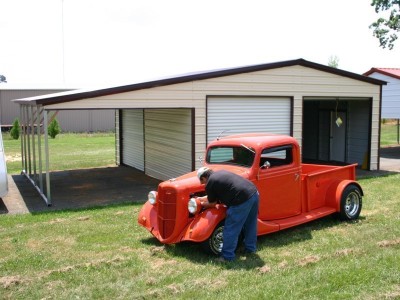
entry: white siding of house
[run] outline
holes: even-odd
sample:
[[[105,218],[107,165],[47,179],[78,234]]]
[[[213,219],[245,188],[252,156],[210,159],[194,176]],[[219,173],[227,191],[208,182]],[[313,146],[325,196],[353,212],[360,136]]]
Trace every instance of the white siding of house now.
[[[50,105],[46,106],[46,109],[78,109],[101,108],[105,109],[126,108],[195,108],[195,157],[203,156],[206,145],[206,102],[207,96],[250,96],[273,97],[293,97],[293,135],[301,145],[302,137],[302,105],[304,97],[361,97],[373,99],[370,158],[371,162],[370,167],[372,171],[378,168],[379,122],[379,108],[380,86],[373,84],[302,66],[296,65],[292,66],[215,78],[157,87],[135,91],[73,101]],[[196,167],[201,166],[198,162]]]
[[[400,79],[396,78],[376,72],[369,75],[370,77],[385,81],[388,83],[382,87],[382,110],[381,117],[391,119],[400,119]]]

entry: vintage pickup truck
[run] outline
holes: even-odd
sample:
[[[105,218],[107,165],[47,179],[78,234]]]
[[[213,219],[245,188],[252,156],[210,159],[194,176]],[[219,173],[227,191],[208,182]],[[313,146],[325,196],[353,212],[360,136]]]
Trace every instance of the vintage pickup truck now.
[[[302,164],[300,160],[300,148],[296,140],[289,136],[269,134],[243,134],[229,136],[212,141],[207,147],[204,165],[216,171],[222,169],[236,173],[252,181],[258,189],[260,196],[258,219],[258,236],[285,229],[336,213],[343,220],[357,219],[361,211],[363,191],[361,187],[355,180],[355,172],[356,164],[340,166],[309,164]],[[196,197],[205,195],[204,188],[200,183],[195,171],[185,175],[160,183],[157,191],[151,191],[146,202],[139,213],[137,221],[162,243],[169,244],[185,241],[199,242],[210,252],[218,255],[221,251],[223,240],[223,230],[226,207],[220,204],[213,208],[203,209]]]

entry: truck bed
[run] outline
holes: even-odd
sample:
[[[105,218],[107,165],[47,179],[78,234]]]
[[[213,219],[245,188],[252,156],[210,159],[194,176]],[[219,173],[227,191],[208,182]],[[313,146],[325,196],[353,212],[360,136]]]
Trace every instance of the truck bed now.
[[[332,199],[328,199],[329,195],[328,191],[330,187],[337,186],[342,180],[355,180],[356,175],[356,171],[355,171],[357,164],[345,166],[319,165],[315,164],[302,164],[302,200],[304,211],[309,211],[323,207],[331,206],[333,202]]]
[[[349,178],[345,179],[355,180],[355,169],[357,165],[358,164],[353,164],[345,166],[324,165],[314,164],[302,164],[302,175],[305,176],[314,176],[321,175],[326,173],[333,174],[339,173],[343,176],[344,175]]]

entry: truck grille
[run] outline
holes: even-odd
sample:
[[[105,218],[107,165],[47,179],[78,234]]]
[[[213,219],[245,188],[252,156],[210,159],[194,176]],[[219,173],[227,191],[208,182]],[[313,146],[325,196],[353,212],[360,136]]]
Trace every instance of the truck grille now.
[[[172,189],[165,189],[159,194],[158,201],[158,223],[160,235],[164,239],[168,238],[173,233],[175,225],[176,215],[176,191]]]

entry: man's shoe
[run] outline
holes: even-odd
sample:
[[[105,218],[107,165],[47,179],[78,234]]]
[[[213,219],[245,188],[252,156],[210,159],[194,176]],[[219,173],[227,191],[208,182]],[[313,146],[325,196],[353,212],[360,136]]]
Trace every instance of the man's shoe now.
[[[217,258],[216,261],[217,262],[222,263],[226,263],[231,261],[225,259],[225,258],[221,256]]]

